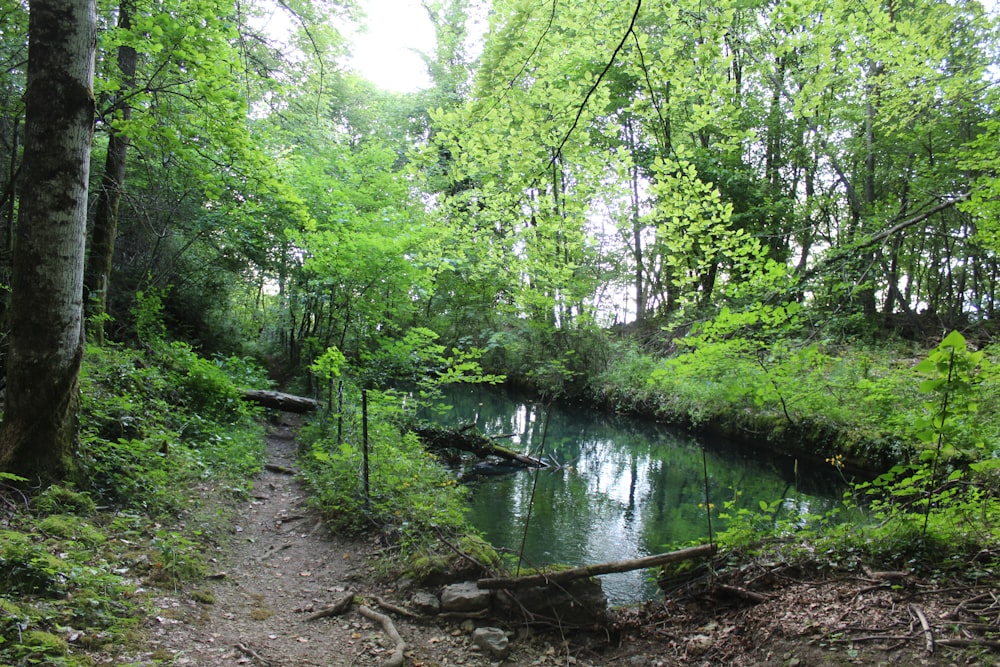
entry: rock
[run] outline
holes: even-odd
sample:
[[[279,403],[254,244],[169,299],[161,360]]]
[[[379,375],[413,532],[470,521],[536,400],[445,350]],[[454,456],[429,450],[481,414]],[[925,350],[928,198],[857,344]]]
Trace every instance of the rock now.
[[[440,610],[440,602],[435,594],[425,591],[418,591],[413,596],[411,600],[413,607],[418,613],[426,615],[436,615]]]
[[[504,631],[498,628],[490,627],[482,627],[474,630],[472,634],[472,643],[495,658],[504,659],[508,657],[510,653],[510,645],[509,640]]]
[[[463,582],[446,586],[442,591],[440,598],[442,610],[460,612],[471,612],[484,610],[490,607],[492,593],[488,590],[479,589],[475,582]]]
[[[402,577],[397,581],[395,586],[397,593],[402,594],[408,593],[414,589],[415,583],[413,579],[408,577]]]

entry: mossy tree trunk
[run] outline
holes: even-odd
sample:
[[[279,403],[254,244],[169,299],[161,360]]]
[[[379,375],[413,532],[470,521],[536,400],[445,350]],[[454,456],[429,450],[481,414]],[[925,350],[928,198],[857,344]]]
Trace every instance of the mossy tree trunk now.
[[[96,39],[96,8],[93,0],[30,0],[25,149],[12,270],[11,329],[4,422],[0,428],[0,468],[36,479],[51,480],[65,478],[73,473],[79,402],[78,374],[83,354],[83,271],[90,153],[96,107],[92,90]]]

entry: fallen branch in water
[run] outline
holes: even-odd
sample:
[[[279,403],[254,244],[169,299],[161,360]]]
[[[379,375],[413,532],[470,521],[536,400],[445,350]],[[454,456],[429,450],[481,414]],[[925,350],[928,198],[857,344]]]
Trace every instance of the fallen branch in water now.
[[[494,456],[528,467],[543,468],[549,466],[546,462],[538,458],[523,454],[498,444],[492,439],[470,429],[475,425],[454,429],[423,425],[411,429],[428,449],[457,449],[473,453],[481,457]]]
[[[550,585],[576,579],[604,574],[617,573],[659,566],[663,564],[712,556],[718,551],[716,545],[708,544],[642,558],[586,566],[554,572],[514,577],[503,577],[479,579],[476,585],[481,589],[511,589]]]

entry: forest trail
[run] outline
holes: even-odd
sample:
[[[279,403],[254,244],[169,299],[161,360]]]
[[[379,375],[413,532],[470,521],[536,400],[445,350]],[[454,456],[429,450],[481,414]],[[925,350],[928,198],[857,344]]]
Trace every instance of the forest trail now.
[[[289,471],[295,468],[294,424],[282,423],[268,433],[268,465],[256,481],[250,500],[233,515],[233,536],[221,541],[227,546],[212,565],[218,569],[209,575],[215,578],[184,594],[159,598],[152,636],[162,657],[169,653],[173,664],[211,667],[241,664],[276,666],[313,666],[380,665],[388,654],[375,627],[352,612],[340,617],[307,621],[310,612],[328,605],[349,590],[361,595],[384,593],[372,589],[373,575],[371,561],[374,544],[331,534],[305,503],[306,491]]]

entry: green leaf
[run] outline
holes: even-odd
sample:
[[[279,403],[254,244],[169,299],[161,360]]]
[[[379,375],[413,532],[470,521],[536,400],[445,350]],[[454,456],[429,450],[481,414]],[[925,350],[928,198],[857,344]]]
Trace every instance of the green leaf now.
[[[942,341],[939,346],[939,348],[951,348],[965,350],[966,348],[966,339],[957,331],[951,331]]]

